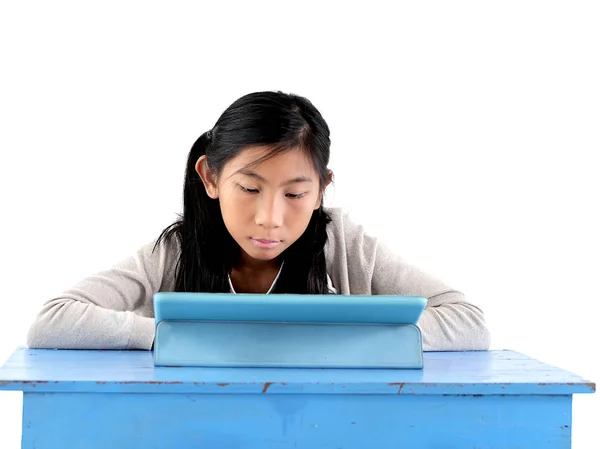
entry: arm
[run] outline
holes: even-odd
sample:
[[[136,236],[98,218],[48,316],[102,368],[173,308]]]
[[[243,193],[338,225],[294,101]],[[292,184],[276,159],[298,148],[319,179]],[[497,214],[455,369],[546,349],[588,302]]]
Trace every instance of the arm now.
[[[76,349],[150,349],[154,340],[153,295],[162,289],[172,288],[175,262],[175,248],[170,244],[161,243],[153,252],[154,242],[150,242],[139,249],[136,254],[122,261],[111,268],[84,279],[58,297],[51,299],[45,303],[29,330],[27,337],[27,345],[31,348]]]
[[[452,289],[434,277],[405,262],[374,237],[366,234],[361,226],[353,223],[347,215],[337,208],[328,210],[332,220],[328,229],[328,242],[326,248],[328,268],[335,286],[341,294],[390,295],[401,295],[422,296],[428,299],[427,306],[418,324],[422,331],[424,351],[436,351],[487,350],[490,344],[490,335],[485,323],[483,313],[478,307],[468,301],[461,292]]]
[[[375,252],[372,281],[372,294],[385,295],[389,294],[423,296],[428,299],[427,306],[418,324],[423,334],[423,347],[425,351],[442,351],[487,350],[490,345],[490,335],[485,323],[483,312],[476,306],[467,301],[464,295],[460,292],[450,288],[434,277],[404,262],[378,241]]]

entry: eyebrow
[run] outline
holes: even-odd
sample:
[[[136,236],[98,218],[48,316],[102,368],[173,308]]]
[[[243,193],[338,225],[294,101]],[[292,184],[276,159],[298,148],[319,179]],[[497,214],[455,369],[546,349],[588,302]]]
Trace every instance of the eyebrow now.
[[[295,178],[294,178],[281,183],[281,186],[284,186],[297,183],[313,182],[311,178],[304,176],[300,176]],[[251,177],[263,182],[267,182],[265,178],[254,172],[247,170],[242,169],[235,173],[242,174],[246,176]]]

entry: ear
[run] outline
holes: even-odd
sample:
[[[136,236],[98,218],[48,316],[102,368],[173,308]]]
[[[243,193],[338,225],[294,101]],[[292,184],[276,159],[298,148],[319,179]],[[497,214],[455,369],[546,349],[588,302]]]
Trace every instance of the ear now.
[[[196,172],[198,173],[202,181],[208,196],[213,199],[218,199],[218,192],[216,178],[208,165],[206,155],[202,155],[197,161],[195,167]]]
[[[326,189],[331,183],[333,179],[333,173],[330,169],[328,176],[322,189],[318,197],[315,205],[314,210],[317,210],[322,204],[324,193]]]

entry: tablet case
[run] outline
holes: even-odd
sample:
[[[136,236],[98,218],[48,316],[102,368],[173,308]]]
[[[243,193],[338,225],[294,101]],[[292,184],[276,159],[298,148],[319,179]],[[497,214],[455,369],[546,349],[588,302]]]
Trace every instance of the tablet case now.
[[[421,331],[416,324],[426,305],[426,298],[415,296],[302,295],[271,294],[267,295],[160,292],[154,295],[154,303],[156,327],[154,350],[154,366],[256,367],[325,368],[406,368],[419,369],[423,367]]]

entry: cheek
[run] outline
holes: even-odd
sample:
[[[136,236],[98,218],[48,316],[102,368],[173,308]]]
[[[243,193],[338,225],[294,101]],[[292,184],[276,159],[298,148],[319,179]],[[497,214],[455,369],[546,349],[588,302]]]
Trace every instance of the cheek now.
[[[307,198],[300,201],[291,201],[291,203],[288,207],[288,218],[287,222],[288,226],[296,232],[302,234],[306,228],[313,214],[315,201],[313,198]]]
[[[233,194],[222,195],[219,197],[220,207],[224,222],[231,233],[237,228],[244,225],[251,213],[252,207],[252,202],[245,199],[240,195]]]

